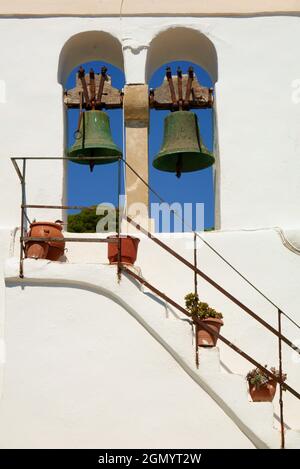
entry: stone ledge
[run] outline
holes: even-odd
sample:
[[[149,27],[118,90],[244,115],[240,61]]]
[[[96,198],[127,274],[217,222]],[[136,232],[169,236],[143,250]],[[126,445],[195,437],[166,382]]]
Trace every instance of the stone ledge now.
[[[12,0],[1,2],[0,10],[0,16],[101,16],[123,16],[146,15],[174,15],[178,16],[215,15],[242,15],[284,13],[295,13],[300,11],[300,4],[299,0],[245,0],[242,2],[235,0],[229,0],[225,2],[222,0],[190,0],[186,3],[179,0],[152,0],[152,2],[144,0],[125,0],[122,4],[121,0],[100,1],[98,0],[87,0],[83,2],[80,0],[45,0],[42,2],[39,0]]]

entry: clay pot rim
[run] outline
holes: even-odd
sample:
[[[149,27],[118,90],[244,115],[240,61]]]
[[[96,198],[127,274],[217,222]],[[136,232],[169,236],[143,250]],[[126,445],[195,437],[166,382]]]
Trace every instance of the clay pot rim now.
[[[198,321],[208,322],[214,322],[218,323],[222,325],[224,325],[224,324],[223,320],[218,318],[209,317],[204,319],[196,318],[196,319],[198,323],[200,325],[202,324],[199,322]]]
[[[259,390],[269,387],[267,386],[271,386],[275,388],[277,387],[277,381],[273,380],[273,379],[268,381],[267,383],[263,384],[258,387],[257,388],[255,384],[251,384],[249,380],[247,378],[248,386],[249,384],[249,389],[255,389],[257,391],[261,391]]]
[[[40,221],[38,222],[33,222],[30,224],[30,228],[36,226],[44,225],[49,226],[51,226],[60,229],[62,232],[62,224],[53,222],[49,222],[45,221],[46,222]]]
[[[123,239],[130,239],[135,240],[139,242],[140,242],[140,238],[128,235],[120,235],[120,238]],[[106,239],[114,239],[118,238],[118,235],[111,235],[106,237],[108,238]]]

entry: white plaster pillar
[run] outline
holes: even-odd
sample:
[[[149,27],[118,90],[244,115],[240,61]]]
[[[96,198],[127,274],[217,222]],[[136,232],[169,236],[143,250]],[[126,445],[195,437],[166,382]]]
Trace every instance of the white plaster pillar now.
[[[126,188],[127,214],[137,222],[146,227],[146,229],[152,229],[149,225],[149,193],[147,185],[148,183],[148,138],[149,116],[149,100],[148,85],[144,84],[136,84],[134,85],[126,85],[124,92],[124,111],[126,144],[126,160],[128,164],[126,167]]]
[[[129,37],[122,40],[123,49],[124,65],[126,80],[126,84],[145,84],[145,72],[148,50],[149,46],[141,41],[137,41]],[[126,32],[130,37],[131,31]]]

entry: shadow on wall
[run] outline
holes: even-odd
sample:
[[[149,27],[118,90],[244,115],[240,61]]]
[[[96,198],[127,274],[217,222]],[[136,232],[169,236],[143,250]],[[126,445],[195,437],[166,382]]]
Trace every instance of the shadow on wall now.
[[[59,58],[57,81],[64,87],[68,77],[74,68],[79,64],[92,61],[99,60],[110,63],[124,71],[122,47],[118,39],[113,36],[109,33],[101,31],[87,31],[73,36],[67,41],[61,51]]]
[[[160,33],[153,39],[150,45],[147,57],[145,74],[147,83],[153,74],[159,67],[168,62],[181,60],[188,61],[198,64],[208,72],[214,85],[218,79],[218,67],[217,54],[213,43],[203,34],[195,30],[183,27],[174,27]]]

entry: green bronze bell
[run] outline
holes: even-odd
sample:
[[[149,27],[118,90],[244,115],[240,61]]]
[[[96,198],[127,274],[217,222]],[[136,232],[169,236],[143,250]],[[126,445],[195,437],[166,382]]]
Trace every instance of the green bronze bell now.
[[[168,172],[175,172],[178,178],[184,172],[190,172],[204,169],[214,164],[215,159],[212,153],[206,148],[201,139],[199,134],[198,121],[197,117],[194,113],[187,111],[178,111],[170,114],[165,118],[164,127],[164,134],[163,143],[160,151],[156,156],[153,162],[153,166],[157,169]]]
[[[113,141],[111,134],[110,124],[108,115],[105,112],[97,110],[90,110],[82,113],[79,129],[76,133],[75,138],[75,142],[68,152],[68,156],[71,161],[82,164],[89,164],[92,171],[94,165],[110,163],[116,162],[121,155],[122,157],[122,152]]]

